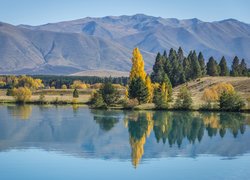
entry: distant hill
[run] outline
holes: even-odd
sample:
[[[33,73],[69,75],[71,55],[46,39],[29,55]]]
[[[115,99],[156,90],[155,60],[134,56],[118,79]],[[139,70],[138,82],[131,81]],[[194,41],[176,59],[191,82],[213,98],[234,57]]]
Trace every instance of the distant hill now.
[[[181,46],[186,54],[191,50],[202,51],[205,57],[213,56],[218,60],[223,54],[230,63],[234,55],[238,55],[239,58],[245,58],[246,62],[250,65],[250,25],[233,19],[229,19],[215,22],[204,22],[197,19],[188,19],[184,20],[172,19],[166,19],[159,17],[154,17],[141,14],[130,16],[109,16],[101,18],[93,18],[89,17],[77,20],[56,23],[52,23],[39,26],[33,26],[23,25],[15,26],[4,23],[0,23],[0,74],[72,74],[85,71],[99,70],[116,71],[129,71],[131,64],[131,52],[134,47],[139,47],[143,54],[147,71],[151,71],[155,56],[158,51],[168,50],[172,47],[176,49]]]

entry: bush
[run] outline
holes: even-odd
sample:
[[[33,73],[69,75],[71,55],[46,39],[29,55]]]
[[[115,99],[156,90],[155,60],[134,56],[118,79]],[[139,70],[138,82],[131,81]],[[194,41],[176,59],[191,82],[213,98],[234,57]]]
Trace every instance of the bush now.
[[[180,90],[180,91],[177,98],[174,106],[176,109],[180,109],[187,110],[192,108],[192,100],[190,91],[186,88],[188,87],[182,87]]]
[[[9,88],[8,90],[7,88],[6,96],[13,96],[13,92],[14,94],[13,89],[14,88]]]
[[[136,99],[129,99],[125,101],[123,105],[125,107],[123,108],[129,109],[133,109],[137,106],[139,105],[139,101]]]
[[[64,83],[61,88],[62,89],[67,89],[67,87]]]
[[[110,82],[105,82],[107,83],[104,83],[98,92],[102,95],[103,100],[106,105],[109,106],[115,104],[119,101],[120,97],[120,95],[118,91]]]
[[[98,92],[94,92],[91,97],[90,101],[91,107],[96,108],[107,108],[106,104],[105,104],[101,94]]]
[[[242,109],[245,105],[245,103],[241,97],[236,93],[223,92],[220,97],[219,100],[219,105],[221,110],[232,111],[238,111]]]
[[[73,94],[73,98],[78,98],[79,96],[78,90],[76,89],[74,89]]]
[[[21,87],[17,89],[13,89],[13,95],[17,102],[22,103],[24,103],[28,101],[31,97],[32,93],[30,89],[26,87]]]

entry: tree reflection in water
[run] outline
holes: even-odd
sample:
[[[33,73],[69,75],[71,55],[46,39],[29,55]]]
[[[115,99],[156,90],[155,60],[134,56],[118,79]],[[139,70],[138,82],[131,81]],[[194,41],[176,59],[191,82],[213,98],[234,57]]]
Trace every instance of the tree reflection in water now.
[[[14,117],[17,117],[17,119],[26,120],[28,120],[30,118],[32,111],[32,106],[28,105],[15,105],[13,106],[7,106],[7,109],[10,114]]]
[[[99,123],[100,129],[101,129],[105,131],[108,131],[112,129],[115,125],[115,124],[119,122],[119,119],[118,112],[112,111],[95,110],[94,110],[91,110],[91,112],[94,116],[94,120],[95,120],[98,125]]]
[[[246,126],[246,118],[243,114],[239,113],[209,113],[187,112],[173,112],[159,111],[153,112],[137,111],[135,112],[125,112],[125,118],[124,120],[125,124],[128,128],[129,136],[129,140],[131,147],[131,152],[132,164],[137,167],[144,153],[144,146],[146,142],[147,137],[149,137],[151,131],[153,128],[154,133],[157,143],[163,142],[164,144],[168,141],[169,146],[171,147],[176,143],[178,147],[181,147],[183,140],[186,139],[192,144],[202,141],[205,132],[207,131],[208,136],[211,137],[216,136],[219,131],[220,138],[223,138],[227,132],[233,133],[233,137],[237,137],[238,133],[244,134]]]

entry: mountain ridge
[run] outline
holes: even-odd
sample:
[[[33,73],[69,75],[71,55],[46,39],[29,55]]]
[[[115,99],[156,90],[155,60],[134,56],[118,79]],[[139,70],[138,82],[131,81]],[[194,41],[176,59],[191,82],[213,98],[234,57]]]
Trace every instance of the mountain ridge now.
[[[30,74],[72,74],[84,71],[105,69],[119,71],[129,71],[131,64],[131,52],[134,47],[139,47],[143,54],[147,72],[151,70],[157,52],[162,52],[171,48],[177,49],[180,45],[186,54],[191,50],[201,51],[206,59],[210,56],[214,56],[219,61],[224,54],[230,66],[233,56],[237,55],[241,58],[245,58],[248,65],[250,64],[250,24],[244,23],[234,19],[227,19],[219,21],[207,22],[202,21],[196,18],[190,19],[179,20],[175,18],[164,18],[138,14],[131,16],[108,16],[100,18],[94,18],[88,17],[70,21],[64,21],[56,23],[50,23],[38,26],[20,25],[16,26],[6,23],[0,22],[0,39],[2,43],[0,45],[0,74],[21,74],[25,73]]]

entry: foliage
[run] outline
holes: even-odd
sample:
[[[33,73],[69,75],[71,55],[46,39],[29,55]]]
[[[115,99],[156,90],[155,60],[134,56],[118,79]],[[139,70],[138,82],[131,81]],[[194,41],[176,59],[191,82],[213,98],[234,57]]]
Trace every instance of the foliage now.
[[[229,74],[229,69],[228,69],[226,60],[224,56],[223,56],[219,64],[220,68],[220,76],[228,76]]]
[[[207,74],[210,76],[218,76],[219,75],[219,71],[218,68],[219,70],[217,63],[214,59],[213,57],[210,57],[208,62],[207,65]]]
[[[84,83],[83,82],[79,80],[75,80],[71,86],[70,84],[70,88],[73,89],[85,89],[89,87],[89,85]]]
[[[67,87],[64,83],[61,87],[61,89],[67,89]]]
[[[223,91],[219,99],[219,105],[221,110],[234,111],[238,111],[244,107],[245,106],[245,102],[243,100],[237,93],[234,93]]]
[[[151,75],[151,78],[153,82],[156,82],[160,83],[164,80],[163,79],[165,73],[164,68],[164,60],[165,60],[163,56],[162,57],[160,53],[158,53],[156,57],[155,64],[153,66],[153,71]]]
[[[74,89],[73,94],[73,98],[78,98],[79,97],[79,93],[77,89]]]
[[[90,101],[91,105],[91,107],[96,108],[107,108],[106,103],[105,105],[102,95],[98,92],[96,91],[92,93]]]
[[[6,82],[2,81],[0,81],[0,88],[4,88],[6,86]]]
[[[146,79],[146,83],[145,81],[146,85],[146,86],[148,90],[148,97],[147,102],[149,103],[153,101],[153,96],[154,90],[153,86],[151,82],[150,76],[147,76]]]
[[[90,104],[91,102],[92,107],[99,108],[106,108],[112,105],[117,104],[121,97],[121,96],[118,90],[113,86],[111,82],[105,82],[99,90],[94,92],[91,97]]]
[[[157,89],[155,89],[154,93],[154,97],[153,101],[155,105],[156,109],[167,109],[168,107],[168,100],[169,102],[168,97],[169,99],[168,92],[168,88],[165,83],[164,81]]]
[[[6,96],[13,96],[13,90],[15,89],[11,88],[8,88],[6,94]]]
[[[239,60],[237,56],[235,56],[233,60],[233,62],[231,68],[231,76],[239,76],[240,75],[240,71]]]
[[[130,83],[129,86],[128,92],[129,96],[130,99],[134,99],[136,98],[139,102],[139,104],[146,103],[148,100],[148,89],[146,85],[142,79],[142,78],[138,77],[140,78],[133,78]]]
[[[102,86],[98,92],[102,95],[103,100],[107,107],[108,106],[115,104],[119,101],[120,97],[120,95],[117,89],[117,88],[114,87],[111,82],[105,82]]]
[[[146,73],[144,69],[144,61],[142,56],[138,48],[135,48],[133,51],[132,63],[132,67],[131,69],[129,78],[130,80],[131,81],[136,78],[141,78],[144,82],[146,78]]]
[[[18,88],[14,88],[13,91],[13,95],[16,100],[16,102],[20,103],[24,103],[28,101],[31,97],[32,93],[30,89],[26,87],[20,87]]]
[[[203,94],[202,99],[208,104],[212,103],[210,102],[215,102],[219,100],[221,94],[224,92],[234,93],[235,91],[233,86],[229,83],[218,83],[218,84],[211,86],[213,87],[207,88],[205,89]]]
[[[206,75],[206,69],[205,60],[202,53],[200,52],[199,51],[198,59],[201,70],[201,75],[204,76]]]
[[[192,101],[191,94],[187,87],[186,86],[182,86],[184,87],[181,87],[174,106],[177,109],[181,109],[185,110],[193,108],[192,107]]]
[[[44,86],[41,79],[35,79],[29,76],[28,76],[22,75],[24,76],[20,76],[17,80],[17,84],[16,87],[26,87],[32,89],[36,89],[43,88]]]

